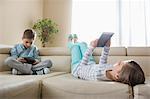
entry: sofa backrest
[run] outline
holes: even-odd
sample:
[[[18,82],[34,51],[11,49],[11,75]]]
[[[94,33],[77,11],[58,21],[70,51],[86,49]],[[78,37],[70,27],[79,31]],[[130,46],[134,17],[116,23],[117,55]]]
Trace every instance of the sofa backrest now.
[[[133,60],[137,60],[137,61],[140,65],[144,71],[146,76],[150,76],[150,47],[128,47],[127,50],[127,54],[128,58],[135,59]]]
[[[71,56],[69,49],[64,47],[51,47],[49,48],[43,48],[39,49],[41,58],[43,59],[41,60],[49,59],[51,60],[53,64],[52,69],[53,71],[66,72],[68,72],[66,73],[70,72],[71,62],[71,58],[70,54]]]
[[[150,76],[150,47],[126,47],[128,48],[122,47],[111,47],[110,52],[108,59],[108,63],[113,64],[114,64],[118,61],[128,60],[132,60],[131,59],[136,61],[141,67],[143,70],[145,74],[145,76]],[[94,50],[95,53],[93,53],[95,57],[97,64],[99,61],[99,55],[101,55],[101,48],[96,48],[95,52]],[[100,50],[100,52],[97,51]]]
[[[108,59],[108,63],[111,64],[113,64],[117,62],[118,61],[124,60],[128,60],[132,59],[138,62],[144,71],[146,76],[150,76],[150,47],[126,47],[128,48],[122,47],[111,47],[110,52]],[[52,61],[53,65],[52,70],[55,71],[70,72],[71,62],[71,54],[69,49],[64,47],[51,47],[49,48],[41,48],[39,49],[42,60],[46,59],[50,59]],[[6,71],[11,69],[9,67],[4,65],[4,61],[9,55],[10,48],[0,48],[0,71]],[[99,62],[99,58],[101,54],[102,48],[96,48],[93,54],[96,61],[97,64]]]
[[[67,72],[70,72],[71,62],[70,64],[71,60],[70,53],[69,49],[68,49],[64,47],[53,47],[49,48],[40,48],[39,50],[40,52],[40,56],[42,60],[49,59],[51,60],[53,64],[52,69],[54,71],[65,72],[69,73]],[[11,48],[0,48],[0,72],[5,71],[9,71],[12,69],[10,68],[4,64],[4,60],[9,56],[10,56],[10,52]]]

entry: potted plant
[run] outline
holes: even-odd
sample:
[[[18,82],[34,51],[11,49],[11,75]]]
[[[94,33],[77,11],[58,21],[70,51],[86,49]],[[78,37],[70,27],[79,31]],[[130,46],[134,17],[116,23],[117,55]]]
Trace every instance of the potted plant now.
[[[58,31],[58,25],[50,19],[48,18],[44,19],[40,19],[34,24],[32,28],[36,31],[37,35],[39,38],[42,44],[42,47],[45,47],[45,43],[49,41],[49,39],[54,35],[52,34],[56,34]]]

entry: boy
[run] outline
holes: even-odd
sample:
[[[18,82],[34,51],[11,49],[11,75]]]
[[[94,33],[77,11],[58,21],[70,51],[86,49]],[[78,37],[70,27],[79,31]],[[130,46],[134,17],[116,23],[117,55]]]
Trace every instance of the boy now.
[[[35,35],[31,29],[27,29],[26,31],[25,29],[22,39],[23,43],[15,45],[11,50],[10,53],[12,55],[5,60],[5,64],[12,68],[12,74],[16,75],[19,74],[24,74],[37,75],[48,74],[50,72],[49,68],[52,67],[52,62],[49,60],[41,61],[41,60],[38,54],[39,54],[39,52],[37,48],[33,45],[32,44],[34,40],[35,36]],[[23,57],[29,57],[33,59],[34,60],[33,63],[26,62],[28,61]]]

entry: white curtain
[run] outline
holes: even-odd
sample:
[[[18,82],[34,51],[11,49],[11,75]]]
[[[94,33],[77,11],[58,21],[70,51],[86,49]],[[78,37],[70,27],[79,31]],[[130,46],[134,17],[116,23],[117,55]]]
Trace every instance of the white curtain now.
[[[119,27],[120,35],[120,45],[131,46],[149,46],[150,44],[150,12],[150,0],[120,0],[119,4],[120,4],[120,22],[120,29]]]
[[[77,34],[79,37],[79,41],[84,41],[88,43],[92,40],[92,39],[97,38],[101,35],[102,32],[114,32],[115,34],[112,39],[112,46],[149,46],[150,44],[150,0],[73,0],[72,15],[72,34]]]

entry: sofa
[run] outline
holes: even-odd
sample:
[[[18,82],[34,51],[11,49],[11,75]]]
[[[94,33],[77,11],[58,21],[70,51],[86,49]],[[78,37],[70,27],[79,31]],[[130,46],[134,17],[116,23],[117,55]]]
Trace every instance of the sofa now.
[[[150,47],[111,47],[110,49],[110,53],[108,59],[108,63],[113,64],[118,61],[121,60],[135,59],[141,66],[144,71],[146,78],[145,84],[137,85],[136,86],[132,88],[126,84],[118,83],[120,82],[106,81],[88,81],[75,78],[71,75],[70,71],[71,61],[71,57],[70,50],[64,47],[59,47],[41,48],[39,49],[42,60],[46,59],[50,59],[52,61],[53,65],[51,69],[50,68],[51,73],[44,75],[12,75],[11,72],[11,68],[10,68],[4,64],[4,60],[10,55],[10,51],[11,47],[1,47],[0,50],[0,99],[134,99],[149,99],[150,95]],[[93,56],[98,64],[99,58],[101,54],[102,48],[96,48],[94,51]]]

